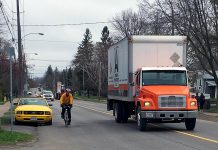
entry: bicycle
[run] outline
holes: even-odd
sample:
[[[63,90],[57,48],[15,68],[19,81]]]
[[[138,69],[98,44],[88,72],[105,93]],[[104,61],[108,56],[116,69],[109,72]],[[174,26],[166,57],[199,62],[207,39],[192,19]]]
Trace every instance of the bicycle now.
[[[63,108],[65,109],[64,118],[65,126],[67,127],[69,124],[68,125],[69,121],[68,112],[68,108],[70,108],[70,106],[68,105],[64,105]]]

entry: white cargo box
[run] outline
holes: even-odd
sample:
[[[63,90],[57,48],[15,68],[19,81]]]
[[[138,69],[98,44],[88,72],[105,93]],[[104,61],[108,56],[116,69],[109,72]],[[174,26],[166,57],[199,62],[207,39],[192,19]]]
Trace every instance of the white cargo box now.
[[[133,87],[129,85],[129,81],[132,81],[131,77],[134,77],[130,75],[134,73],[140,68],[157,67],[179,67],[181,66],[186,67],[186,36],[132,36],[124,39],[110,47],[108,51],[108,99],[115,99],[127,101],[134,101],[132,91],[131,93]]]

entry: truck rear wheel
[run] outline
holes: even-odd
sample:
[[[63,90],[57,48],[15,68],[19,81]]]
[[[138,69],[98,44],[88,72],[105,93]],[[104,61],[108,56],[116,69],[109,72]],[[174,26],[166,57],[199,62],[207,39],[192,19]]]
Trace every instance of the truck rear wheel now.
[[[187,130],[194,130],[196,123],[196,118],[189,118],[191,119],[186,119],[185,121],[185,125]]]
[[[117,123],[121,123],[122,121],[122,107],[121,103],[116,103],[115,106],[115,120]]]
[[[137,125],[139,130],[141,131],[145,131],[147,127],[147,123],[145,119],[143,118],[141,118],[141,110],[140,106],[138,106],[137,111]]]
[[[124,104],[122,104],[122,121],[123,123],[127,123],[128,121],[128,117],[129,117],[128,113],[128,109],[126,105]]]

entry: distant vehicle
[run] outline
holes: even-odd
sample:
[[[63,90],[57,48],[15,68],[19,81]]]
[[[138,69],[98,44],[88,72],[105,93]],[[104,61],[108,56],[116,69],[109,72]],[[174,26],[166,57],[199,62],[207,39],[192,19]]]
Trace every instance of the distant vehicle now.
[[[51,104],[49,105],[45,99],[41,98],[22,98],[17,102],[19,103],[13,103],[16,105],[15,114],[15,124],[17,124],[21,122],[27,122],[44,123],[50,125],[52,125],[52,111],[50,107],[48,107],[52,105]]]
[[[53,91],[43,91],[42,94],[42,98],[46,98],[44,99],[54,101],[54,96],[52,92]]]
[[[33,92],[29,91],[28,90],[27,95],[32,95],[32,93]]]
[[[61,92],[63,87],[61,82],[60,81],[58,82],[57,83],[56,95],[56,99],[58,99],[59,100],[61,96]]]
[[[115,117],[115,121],[119,123],[123,123],[127,122],[129,117],[133,114],[136,119],[139,130],[146,130],[147,124],[151,122],[161,122],[176,123],[185,122],[186,130],[192,130],[195,128],[197,113],[197,103],[196,99],[190,96],[187,76],[186,61],[186,46],[187,38],[184,36],[131,36],[124,39],[110,47],[108,51],[108,92],[107,109],[112,110]]]

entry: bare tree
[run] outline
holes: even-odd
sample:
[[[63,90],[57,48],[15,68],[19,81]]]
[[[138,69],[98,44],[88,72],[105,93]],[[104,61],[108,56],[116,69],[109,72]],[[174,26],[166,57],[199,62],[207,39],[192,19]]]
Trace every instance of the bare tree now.
[[[189,42],[192,47],[193,53],[192,53],[198,60],[204,70],[209,74],[214,77],[214,81],[218,87],[218,77],[216,73],[218,62],[217,56],[218,50],[217,41],[218,37],[217,14],[217,5],[214,0],[209,1],[205,0],[188,0],[190,1],[184,0],[177,1],[169,0],[157,0],[156,2],[169,21],[172,21],[172,16],[171,18],[169,10],[173,9],[178,12],[179,16],[178,18],[174,18],[174,24],[179,34],[187,36]],[[177,7],[172,8],[170,4],[172,4]],[[218,106],[218,99],[217,101],[217,108]]]
[[[112,20],[113,22],[112,24],[114,28],[118,33],[118,37],[122,38],[127,37],[131,35],[138,35],[143,34],[142,29],[144,25],[143,18],[138,13],[134,12],[130,9],[129,9],[125,11],[124,11],[119,15],[115,16]]]

